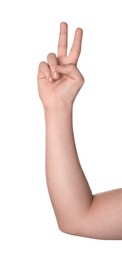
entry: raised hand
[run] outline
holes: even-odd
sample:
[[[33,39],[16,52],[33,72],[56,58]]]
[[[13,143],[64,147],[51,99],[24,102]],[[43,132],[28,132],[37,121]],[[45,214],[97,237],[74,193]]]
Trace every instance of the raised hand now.
[[[58,51],[57,56],[53,53],[48,54],[47,58],[47,62],[42,62],[39,64],[37,81],[38,79],[38,91],[44,107],[46,109],[56,109],[61,108],[67,105],[72,105],[76,96],[84,82],[84,78],[76,67],[81,50],[82,37],[83,33],[82,29],[78,28],[76,29],[72,46],[68,56],[67,55],[67,49],[68,27],[66,23],[60,23],[60,29],[58,47]]]

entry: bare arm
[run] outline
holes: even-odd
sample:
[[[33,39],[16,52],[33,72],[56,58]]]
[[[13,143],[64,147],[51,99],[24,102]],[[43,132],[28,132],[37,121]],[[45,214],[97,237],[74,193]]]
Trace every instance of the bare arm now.
[[[76,232],[76,224],[78,220],[85,217],[89,209],[92,199],[92,194],[86,179],[81,168],[76,149],[74,139],[72,125],[72,112],[71,108],[64,110],[66,111],[56,112],[46,112],[46,168],[47,182],[50,195],[51,199],[56,215],[60,230],[70,233],[72,229],[72,231]]]
[[[72,48],[68,57],[66,56],[67,46],[67,25],[63,22],[61,25],[58,48],[58,57],[53,54],[49,54],[47,59],[48,63],[43,62],[39,64],[38,80],[39,94],[44,106],[46,129],[46,176],[49,193],[52,204],[60,230],[67,233],[76,235],[102,239],[122,239],[122,189],[115,190],[93,195],[90,188],[79,161],[74,138],[72,121],[74,100],[84,82],[83,76],[81,75],[76,66],[80,52],[80,48],[82,39],[82,29],[77,29],[76,31]]]

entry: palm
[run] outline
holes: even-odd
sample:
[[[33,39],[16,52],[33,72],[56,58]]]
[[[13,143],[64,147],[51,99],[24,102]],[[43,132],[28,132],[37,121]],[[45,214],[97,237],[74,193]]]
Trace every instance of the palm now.
[[[70,95],[71,87],[74,83],[74,80],[70,77],[67,75],[61,75],[60,78],[51,82],[43,76],[39,78],[39,93],[40,97],[45,103],[46,106],[48,104],[49,106],[58,99],[59,95],[63,100],[63,97],[66,98],[66,94],[68,99],[70,99]],[[82,31],[81,29],[77,29],[75,33],[73,44],[68,56],[67,55],[67,40],[68,32],[67,25],[64,23],[62,23],[60,29],[59,40],[58,45],[57,62],[59,65],[63,65],[72,64],[77,65],[77,63],[80,53],[81,49],[82,35]],[[44,91],[43,90],[43,86],[45,86]]]

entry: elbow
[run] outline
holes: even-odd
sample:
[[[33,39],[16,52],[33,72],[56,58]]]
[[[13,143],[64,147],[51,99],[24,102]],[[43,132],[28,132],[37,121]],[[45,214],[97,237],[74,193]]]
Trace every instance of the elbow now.
[[[68,220],[67,222],[66,219],[62,221],[61,222],[61,218],[60,221],[56,221],[58,222],[58,227],[61,232],[71,235],[83,237],[91,238],[92,236],[90,224],[88,223],[87,218],[82,216],[82,217]]]
[[[62,225],[58,225],[59,230],[64,233],[68,234],[72,234],[72,230],[67,228],[67,227]]]
[[[59,230],[64,233],[71,235],[79,236],[84,237],[91,237],[91,233],[92,229],[91,225],[91,221],[89,221],[87,212],[86,214],[80,214],[80,213],[74,216],[71,215],[67,217],[66,215],[64,216],[60,215],[56,216],[56,218]]]
[[[68,222],[68,224],[64,223],[66,224],[59,224],[58,222],[58,227],[61,232],[71,235],[80,236],[82,236],[80,226],[79,227],[75,224],[70,224],[70,226]]]
[[[76,231],[75,233],[74,230],[70,228],[70,229],[66,227],[62,226],[59,226],[59,230],[64,233],[66,234],[73,235],[77,235]]]

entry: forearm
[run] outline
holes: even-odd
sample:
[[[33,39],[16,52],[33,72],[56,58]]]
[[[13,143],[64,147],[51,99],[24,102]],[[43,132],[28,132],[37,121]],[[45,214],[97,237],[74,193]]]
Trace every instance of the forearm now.
[[[70,106],[68,109],[56,111],[45,111],[46,133],[46,176],[48,189],[50,197],[57,220],[60,229],[65,232],[71,234],[95,238],[102,239],[122,239],[122,189],[115,190],[103,193],[97,194],[93,196],[80,164],[75,144],[72,120],[72,109]]]
[[[74,233],[79,219],[79,224],[83,218],[84,219],[90,207],[92,199],[92,194],[89,186],[79,162],[78,155],[76,149],[73,131],[72,118],[72,108],[70,107],[61,111],[45,112],[46,132],[46,175],[48,188],[50,196],[52,203],[60,229],[67,231],[67,232],[74,228]]]

